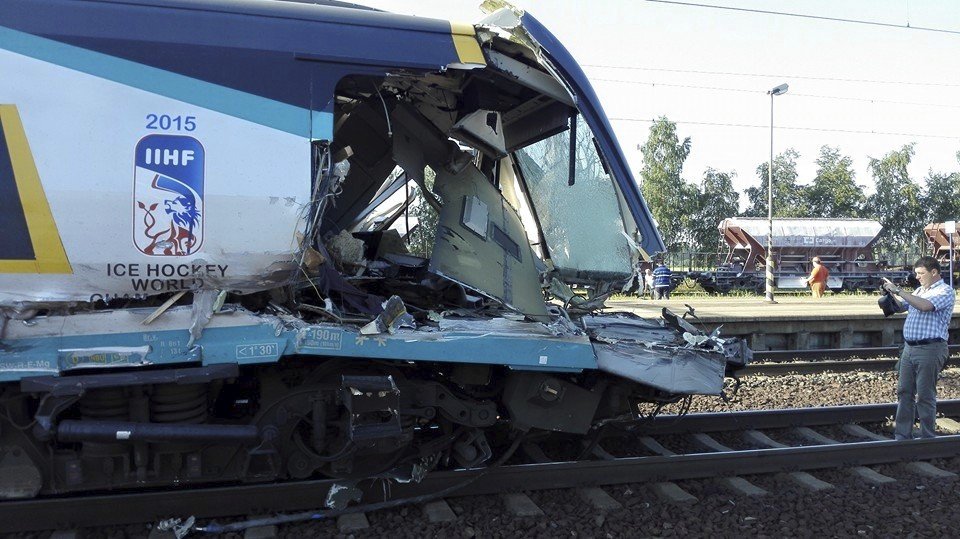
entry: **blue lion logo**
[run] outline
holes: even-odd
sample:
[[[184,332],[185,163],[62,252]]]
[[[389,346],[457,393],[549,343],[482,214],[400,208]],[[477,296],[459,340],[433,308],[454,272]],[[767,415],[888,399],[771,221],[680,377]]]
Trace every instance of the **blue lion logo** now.
[[[138,201],[139,208],[145,212],[143,219],[145,228],[144,233],[152,241],[143,251],[147,254],[157,254],[181,256],[191,254],[193,248],[197,246],[199,240],[194,231],[200,227],[201,213],[198,209],[194,193],[184,184],[168,177],[157,174],[152,183],[153,188],[176,194],[175,198],[164,200],[164,211],[169,217],[169,227],[155,231],[157,220],[153,213],[157,208],[157,204],[152,204],[148,207],[142,202]]]

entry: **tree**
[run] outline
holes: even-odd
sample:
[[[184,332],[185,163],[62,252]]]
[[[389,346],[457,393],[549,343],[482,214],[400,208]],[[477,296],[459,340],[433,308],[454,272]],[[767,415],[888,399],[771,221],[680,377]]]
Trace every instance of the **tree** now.
[[[914,143],[888,153],[882,159],[870,158],[869,167],[875,183],[875,193],[869,197],[867,205],[869,215],[879,221],[884,228],[877,244],[888,253],[900,252],[904,249],[915,247],[922,236],[922,228],[926,220],[926,213],[923,206],[923,194],[919,185],[911,179],[907,170],[914,153]]]
[[[866,202],[863,186],[857,185],[854,179],[853,162],[850,157],[841,155],[839,148],[823,145],[820,150],[820,155],[816,162],[818,166],[817,174],[812,184],[805,189],[807,207],[810,216],[829,218],[848,218],[861,216]]]
[[[439,220],[439,214],[431,205],[426,202],[424,194],[419,187],[414,186],[414,199],[407,211],[415,219],[416,223],[409,232],[408,241],[408,248],[412,254],[429,258],[431,255],[435,240],[436,231]],[[436,176],[435,172],[429,166],[424,168],[424,184],[432,191]]]
[[[718,226],[723,219],[737,216],[739,212],[739,201],[740,195],[733,186],[732,182],[735,172],[722,172],[709,167],[705,172],[698,194],[697,210],[691,226],[692,238],[696,251],[714,252],[717,248],[720,241]]]
[[[791,148],[773,158],[773,187],[774,209],[773,213],[775,217],[805,217],[809,215],[803,187],[797,184],[798,174],[796,168],[796,162],[800,154]],[[759,186],[747,188],[746,192],[750,205],[743,215],[751,217],[766,217],[768,213],[768,177],[769,163],[764,162],[755,169],[760,180]]]
[[[960,220],[960,172],[946,173],[936,173],[931,170],[927,176],[925,193],[923,198],[927,213],[927,222],[942,222],[952,220]],[[960,151],[957,155],[958,164],[960,162]]]
[[[690,153],[691,141],[688,136],[681,142],[676,133],[676,124],[661,116],[651,127],[648,141],[641,147],[644,163],[641,173],[641,191],[655,219],[668,251],[675,250],[684,244],[689,244],[692,237],[690,232],[695,208],[698,201],[698,195],[696,187],[684,181],[681,175],[684,162]]]

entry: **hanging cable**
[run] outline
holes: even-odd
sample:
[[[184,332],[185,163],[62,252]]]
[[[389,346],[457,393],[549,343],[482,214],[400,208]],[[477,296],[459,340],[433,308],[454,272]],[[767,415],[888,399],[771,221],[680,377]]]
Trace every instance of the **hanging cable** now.
[[[777,125],[775,129],[817,132],[830,132],[854,134],[865,134],[899,136],[908,137],[945,139],[950,140],[959,140],[960,136],[955,136],[932,134],[889,132],[858,130],[823,128],[792,126],[783,126]],[[683,124],[728,127],[755,128],[770,129],[769,125],[730,123],[675,120],[669,120],[674,124]],[[659,120],[653,119],[632,118],[620,117],[610,117],[609,121],[620,121],[653,123]]]
[[[705,4],[675,0],[646,0],[649,2],[668,4],[690,7],[698,7],[743,12],[776,15],[827,21],[859,24],[910,30],[928,31],[951,34],[960,35],[960,31],[956,30],[944,29],[928,27],[923,27],[899,24],[865,20],[823,16],[766,10],[729,6]]]
[[[386,122],[387,126],[387,130],[388,138],[392,138],[392,128],[389,111],[380,90],[381,89],[374,84],[374,89],[381,101],[385,115]]]
[[[582,64],[581,67],[628,70],[664,72],[674,73],[752,77],[779,78],[841,82],[852,82],[878,84],[947,87],[960,87],[960,83],[933,82],[927,81],[908,81],[861,79],[833,77],[810,76],[791,74],[777,74],[700,70],[669,68],[661,68],[641,66],[629,66],[602,64]]]

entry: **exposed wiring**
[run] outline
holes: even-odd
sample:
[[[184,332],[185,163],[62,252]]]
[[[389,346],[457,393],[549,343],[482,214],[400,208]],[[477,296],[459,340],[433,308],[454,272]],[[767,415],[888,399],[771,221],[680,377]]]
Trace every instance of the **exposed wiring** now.
[[[32,428],[37,422],[36,417],[29,423],[25,425],[22,425],[18,423],[13,419],[12,415],[6,407],[5,405],[0,405],[0,417],[7,420],[8,423],[17,429],[21,431],[26,431]]]
[[[384,99],[379,88],[374,84],[374,89],[381,101],[385,115],[387,126],[387,130],[388,138],[392,138],[392,126],[389,112]]]

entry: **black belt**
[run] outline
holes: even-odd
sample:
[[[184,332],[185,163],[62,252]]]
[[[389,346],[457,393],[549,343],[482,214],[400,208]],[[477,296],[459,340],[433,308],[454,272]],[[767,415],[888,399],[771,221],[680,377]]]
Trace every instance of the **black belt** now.
[[[945,339],[941,338],[930,338],[928,339],[924,339],[912,341],[908,340],[905,341],[907,345],[913,346],[917,346],[938,343],[945,342]]]

